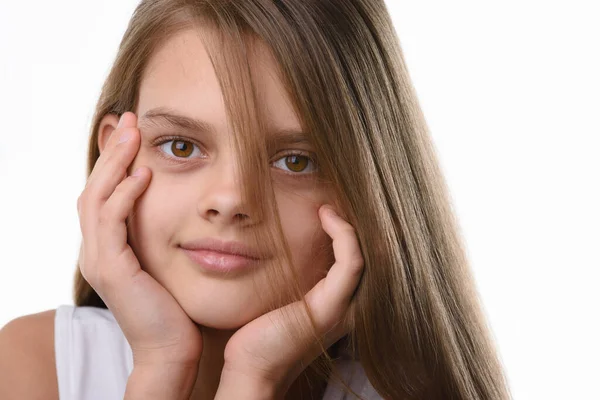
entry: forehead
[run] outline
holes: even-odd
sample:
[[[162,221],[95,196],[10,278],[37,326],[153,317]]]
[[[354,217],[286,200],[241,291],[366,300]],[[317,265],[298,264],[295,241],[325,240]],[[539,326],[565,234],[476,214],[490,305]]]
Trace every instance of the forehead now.
[[[223,101],[223,97],[216,74],[208,54],[197,31],[193,30],[186,30],[173,36],[157,49],[150,59],[142,79],[137,114],[142,115],[148,110],[159,107],[171,108],[184,115],[205,120],[221,130],[226,129],[226,112]],[[286,128],[293,128],[299,125],[284,87],[276,72],[276,64],[269,49],[260,41],[256,47],[256,56],[249,65],[261,102],[257,105],[271,126]]]

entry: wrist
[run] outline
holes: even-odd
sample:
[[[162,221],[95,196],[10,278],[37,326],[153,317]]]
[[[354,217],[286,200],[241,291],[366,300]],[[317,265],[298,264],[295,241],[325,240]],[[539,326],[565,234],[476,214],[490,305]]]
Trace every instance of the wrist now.
[[[278,382],[229,368],[230,367],[224,366],[215,400],[226,400],[234,398],[242,398],[250,400],[276,400],[283,399],[286,391],[284,387]]]
[[[165,364],[150,364],[136,365],[130,375],[127,382],[124,400],[130,400],[145,399],[150,400],[154,399],[169,400],[188,400],[194,387],[198,371],[198,365],[194,363],[188,364],[183,364],[167,363]]]

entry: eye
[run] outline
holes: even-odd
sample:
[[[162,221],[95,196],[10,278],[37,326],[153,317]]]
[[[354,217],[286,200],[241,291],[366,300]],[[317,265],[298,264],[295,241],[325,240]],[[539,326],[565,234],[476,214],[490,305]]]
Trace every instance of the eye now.
[[[170,158],[181,159],[194,158],[193,155],[201,154],[199,147],[195,144],[187,140],[180,138],[175,137],[173,138],[167,138],[159,143],[157,144],[163,153],[167,153]]]
[[[154,144],[155,146],[159,147],[162,156],[170,160],[179,161],[194,158],[194,154],[198,158],[206,158],[201,151],[198,145],[187,139],[180,137],[166,137]],[[317,164],[314,158],[307,154],[297,151],[291,151],[284,155],[272,164],[283,170],[285,174],[298,177],[312,175],[317,169]]]
[[[293,152],[286,154],[281,158],[274,162],[274,165],[285,168],[292,172],[286,172],[287,174],[292,175],[308,175],[316,171],[316,162],[308,155],[302,153],[296,152]],[[312,162],[312,169],[307,172],[303,172],[308,168],[306,167]]]

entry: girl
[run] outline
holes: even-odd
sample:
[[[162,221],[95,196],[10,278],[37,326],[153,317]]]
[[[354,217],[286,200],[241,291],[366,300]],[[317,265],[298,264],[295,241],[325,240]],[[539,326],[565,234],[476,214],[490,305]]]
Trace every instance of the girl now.
[[[77,202],[83,239],[75,279],[75,305],[11,321],[2,331],[2,398],[30,398],[41,392],[45,398],[76,399],[263,399],[284,398],[345,399],[509,399],[509,391],[475,290],[444,181],[383,0],[143,0],[134,13],[100,97],[92,125],[87,183]]]

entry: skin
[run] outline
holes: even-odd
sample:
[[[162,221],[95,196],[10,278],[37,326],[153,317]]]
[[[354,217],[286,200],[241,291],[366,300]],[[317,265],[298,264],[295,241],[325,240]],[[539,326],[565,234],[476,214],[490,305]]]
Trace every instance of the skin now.
[[[240,187],[234,174],[237,157],[233,150],[222,95],[215,73],[202,43],[193,31],[185,31],[171,38],[152,56],[141,83],[138,107],[134,112],[138,117],[137,125],[141,134],[141,145],[129,170],[144,166],[150,169],[152,176],[148,187],[137,201],[134,216],[128,219],[128,240],[143,269],[167,289],[193,321],[202,328],[203,350],[191,399],[215,398],[224,362],[223,354],[227,342],[238,329],[265,313],[268,298],[258,296],[257,290],[267,284],[266,270],[274,255],[249,273],[228,276],[206,273],[190,260],[178,246],[183,242],[206,237],[243,241],[241,229],[258,229],[260,222],[255,220],[242,203]],[[288,174],[302,174],[291,169],[285,158],[289,150],[311,151],[310,145],[297,144],[273,150],[272,177],[275,181],[277,207],[295,264],[299,269],[302,287],[308,291],[326,274],[333,261],[323,253],[315,253],[313,249],[331,246],[331,237],[323,230],[318,212],[320,205],[331,203],[330,195],[312,179],[302,179]],[[260,69],[257,62],[252,64],[253,74],[262,93],[260,106],[271,123],[269,131],[294,128],[300,130],[300,124],[294,113],[281,81],[275,73],[274,61],[266,48],[261,48]],[[168,107],[173,113],[208,122],[215,127],[214,133],[195,133],[151,126],[144,118],[145,113],[157,107]],[[172,140],[161,145],[152,143],[167,135],[183,136],[188,146],[194,145],[194,153],[188,158],[177,158],[171,147]],[[117,115],[106,115],[100,125],[98,144],[101,152],[118,123]],[[322,396],[322,387],[316,387],[312,393],[315,399]],[[238,214],[246,215],[241,223]],[[311,171],[310,163],[305,170]]]

